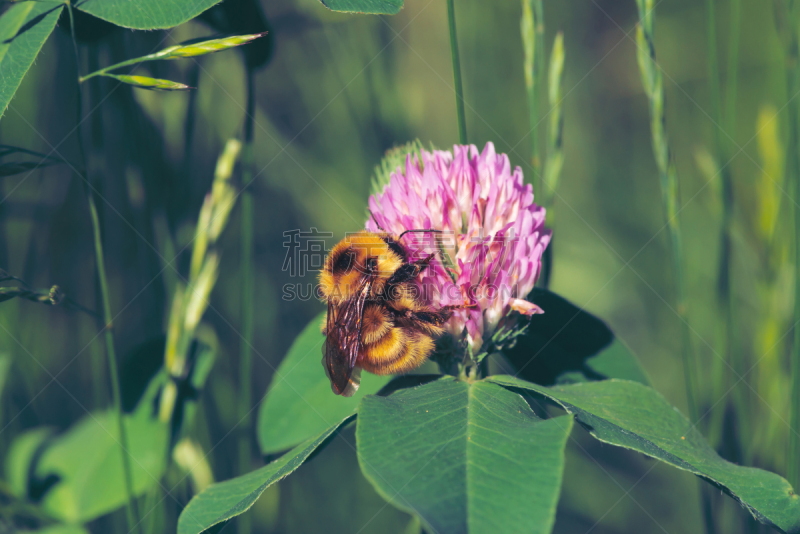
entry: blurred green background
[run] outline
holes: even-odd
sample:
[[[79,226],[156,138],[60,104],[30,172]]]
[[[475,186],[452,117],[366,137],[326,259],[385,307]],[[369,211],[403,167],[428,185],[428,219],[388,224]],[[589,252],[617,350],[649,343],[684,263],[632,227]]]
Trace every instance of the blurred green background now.
[[[735,125],[717,125],[712,118],[706,60],[706,7],[690,0],[665,0],[657,6],[656,44],[667,96],[667,122],[681,187],[687,294],[701,411],[726,414],[724,457],[785,474],[792,311],[791,193],[782,178],[787,124],[785,65],[769,2],[743,0]],[[458,141],[445,1],[407,0],[403,12],[393,17],[340,15],[325,10],[317,0],[270,0],[261,4],[272,30],[273,58],[255,77],[254,180],[256,281],[253,373],[254,403],[259,402],[291,341],[323,307],[317,300],[282,300],[282,285],[297,281],[281,270],[286,253],[283,231],[314,228],[340,236],[362,227],[372,171],[386,149],[416,137],[444,149]],[[677,317],[659,184],[650,141],[650,121],[636,61],[634,1],[548,2],[544,4],[548,49],[559,29],[565,33],[565,164],[555,203],[547,215],[555,235],[551,289],[604,319],[641,360],[659,391],[686,414]],[[244,56],[231,51],[193,60],[147,64],[137,71],[198,87],[191,94],[140,91],[99,77],[88,84],[85,105],[89,167],[103,199],[99,202],[117,348],[127,389],[164,355],[146,346],[163,334],[171,300],[167,289],[176,272],[164,264],[166,235],[180,252],[193,238],[197,215],[227,138],[241,137],[246,101]],[[103,348],[96,321],[85,314],[17,299],[0,304],[0,351],[11,356],[13,368],[1,402],[0,451],[25,429],[46,424],[61,430],[110,399]],[[696,478],[634,454],[593,443],[579,427],[570,446],[555,533],[701,532],[702,523]],[[0,266],[35,287],[59,285],[66,295],[89,309],[100,310],[89,219],[82,186],[64,165],[1,179]],[[533,180],[520,29],[520,2],[456,2],[469,140],[481,148],[490,140]],[[268,491],[251,512],[255,532],[404,532],[411,518],[385,504],[358,471],[352,428],[294,475]],[[221,240],[222,268],[204,321],[213,326],[221,347],[201,403],[193,435],[206,452],[216,481],[237,475],[240,314],[239,211],[237,207]],[[67,160],[79,160],[75,135],[75,64],[66,21],[63,17],[0,122],[0,142],[48,153],[55,146]],[[722,204],[717,169],[728,161],[711,161],[717,127],[732,147],[730,166],[735,196],[732,273],[737,369],[730,392],[720,377],[727,368],[715,292]],[[171,31],[136,32],[88,25],[82,47],[85,63],[94,69],[217,31],[198,18]],[[154,532],[173,532],[178,513],[192,495],[186,482],[160,505]],[[752,531],[744,511],[728,499],[721,501],[721,533]],[[729,1],[716,2],[723,80],[728,53]],[[105,532],[119,524],[119,513],[93,523],[93,532]],[[173,263],[183,276],[188,271],[188,248]],[[710,414],[698,426],[707,436]]]

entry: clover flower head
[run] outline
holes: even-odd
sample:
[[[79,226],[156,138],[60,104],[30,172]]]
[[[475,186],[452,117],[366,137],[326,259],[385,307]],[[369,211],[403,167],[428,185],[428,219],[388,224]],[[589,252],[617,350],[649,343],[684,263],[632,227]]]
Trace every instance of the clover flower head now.
[[[435,230],[441,233],[407,233],[402,242],[416,259],[436,251],[436,258],[418,279],[424,300],[436,307],[468,305],[457,310],[446,326],[449,332],[458,338],[465,337],[472,350],[478,350],[503,321],[513,320],[514,311],[526,316],[543,311],[526,299],[541,272],[541,257],[550,240],[550,232],[545,229],[545,209],[535,204],[532,186],[524,183],[522,170],[518,167],[512,169],[508,157],[495,151],[490,141],[481,153],[474,145],[453,146],[453,152],[435,150],[431,153],[423,149],[406,156],[405,165],[397,167],[382,190],[369,198],[370,217],[366,224],[367,230],[399,235],[408,230]]]

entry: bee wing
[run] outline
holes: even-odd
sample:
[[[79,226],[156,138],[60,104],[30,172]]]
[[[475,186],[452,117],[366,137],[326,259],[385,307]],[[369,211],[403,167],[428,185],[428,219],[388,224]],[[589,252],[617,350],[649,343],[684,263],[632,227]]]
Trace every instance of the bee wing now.
[[[370,289],[371,281],[365,279],[354,296],[340,304],[333,304],[329,302],[328,309],[325,346],[323,363],[334,392],[339,395],[351,396],[358,387],[358,382],[353,379],[353,373],[361,344],[361,332],[365,302]]]

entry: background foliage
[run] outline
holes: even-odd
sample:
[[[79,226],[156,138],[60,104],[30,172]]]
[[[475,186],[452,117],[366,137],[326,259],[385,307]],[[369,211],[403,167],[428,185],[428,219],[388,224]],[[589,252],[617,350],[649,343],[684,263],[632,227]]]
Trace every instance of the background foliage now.
[[[141,439],[186,443],[153,490],[137,491],[143,473],[133,472],[134,487],[147,531],[171,533],[190,498],[210,482],[242,474],[238,449],[242,430],[239,360],[245,337],[241,331],[239,206],[216,245],[220,269],[198,337],[215,355],[212,376],[196,402],[187,429],[176,422],[137,430],[137,414],[147,403],[146,381],[161,364],[175,289],[189,273],[197,218],[228,138],[241,137],[247,105],[247,65],[254,67],[253,182],[250,188],[255,208],[251,418],[295,338],[322,309],[314,299],[283,299],[283,284],[299,282],[284,271],[284,230],[317,228],[340,236],[362,226],[372,170],[389,147],[416,137],[444,148],[457,141],[445,2],[412,0],[395,16],[365,17],[329,12],[316,0],[274,0],[261,4],[271,34],[243,52],[228,51],[206,57],[145,64],[131,72],[188,84],[196,92],[145,92],[100,76],[83,83],[87,172],[97,188],[117,351],[132,448]],[[563,171],[548,217],[555,231],[551,289],[610,323],[616,347],[637,353],[644,369],[626,368],[632,379],[651,383],[673,405],[688,413],[680,356],[681,315],[687,319],[696,363],[699,413],[712,413],[697,426],[727,460],[786,474],[794,254],[790,211],[795,193],[785,179],[789,109],[782,39],[764,2],[743,0],[738,15],[726,1],[717,6],[719,56],[728,58],[730,24],[742,17],[735,92],[725,83],[722,95],[735,103],[735,120],[716,121],[707,63],[707,12],[699,2],[672,0],[658,4],[655,40],[665,93],[667,127],[681,191],[686,307],[677,311],[657,172],[651,147],[650,112],[637,65],[636,3],[595,0],[588,3],[545,1],[547,54],[558,30],[565,34]],[[101,471],[108,434],[84,438],[101,415],[112,399],[97,318],[73,308],[13,299],[0,304],[0,351],[8,376],[0,400],[0,451],[5,459],[2,518],[22,516],[33,529],[39,518],[5,494],[39,500],[56,519],[87,521],[91,532],[124,531],[122,502],[74,502],[47,490],[51,484],[91,484],[91,471],[77,481],[69,470],[79,452],[93,457]],[[631,452],[602,445],[575,425],[567,446],[563,489],[555,518],[555,532],[696,532],[703,521],[696,477]],[[84,187],[67,164],[0,177],[0,267],[37,289],[57,285],[71,301],[89,310],[102,310]],[[0,23],[0,104],[9,104],[0,123],[0,141],[77,163],[81,159],[75,133],[76,69],[66,11],[56,4],[25,2],[5,7]],[[492,141],[533,179],[518,2],[458,2],[457,9],[467,125],[472,143]],[[353,427],[344,425],[328,446],[289,478],[268,488],[248,515],[258,532],[399,532],[417,527],[411,517],[384,502],[359,470]],[[220,33],[255,33],[247,2],[230,0],[208,12],[213,2],[137,2],[143,9],[128,14],[131,2],[86,0],[75,11],[83,74],[192,39]],[[724,165],[733,182],[731,295],[736,322],[734,351],[726,353],[717,300],[717,261],[724,197],[716,175]],[[718,500],[719,532],[756,532],[758,528],[732,499]],[[279,478],[296,466],[264,465],[264,436],[251,430],[250,470]],[[34,486],[14,469],[50,441]],[[313,455],[317,436],[284,443]],[[165,459],[136,457],[149,473],[158,473]],[[207,477],[186,474],[207,453]],[[714,137],[721,135],[728,149],[726,161],[718,161]],[[84,14],[132,28],[169,30],[130,32]],[[386,1],[381,9],[396,10],[398,2]],[[349,410],[329,418],[345,421]]]

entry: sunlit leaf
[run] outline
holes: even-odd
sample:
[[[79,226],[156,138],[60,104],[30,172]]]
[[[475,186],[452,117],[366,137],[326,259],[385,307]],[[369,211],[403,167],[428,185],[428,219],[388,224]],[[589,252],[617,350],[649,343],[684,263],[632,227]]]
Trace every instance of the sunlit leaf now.
[[[359,461],[363,472],[382,496],[400,508],[417,515],[431,532],[512,533],[550,533],[561,486],[565,444],[571,428],[571,417],[540,420],[520,395],[486,382],[469,383],[448,377],[414,388],[402,390],[387,397],[369,396],[364,398],[359,407],[356,434]]]
[[[66,522],[86,522],[123,506],[127,500],[116,416],[110,410],[87,415],[47,447],[36,467],[36,477],[58,476],[59,480],[44,496],[42,506],[52,516]],[[168,427],[153,416],[150,403],[142,403],[135,413],[125,417],[134,494],[140,496],[157,483],[164,471],[167,456],[168,436]]]
[[[23,2],[11,6],[0,18],[0,116],[3,115],[24,76],[32,64],[44,43],[53,30],[64,5],[39,2]]]
[[[376,14],[397,14],[403,7],[403,0],[320,0],[323,5],[334,11],[353,13]]]
[[[191,500],[180,516],[178,523],[178,534],[198,534],[215,525],[245,512],[252,506],[269,486],[289,475],[304,463],[309,456],[344,424],[352,418],[347,416],[318,435],[310,438],[268,465],[242,476],[212,485]]]
[[[76,3],[76,7],[85,12],[107,21],[123,27],[135,29],[164,29],[173,27],[188,21],[219,2],[219,0],[83,0]]]
[[[656,391],[639,383],[619,380],[610,380],[547,388],[508,376],[492,376],[488,380],[507,387],[520,388],[538,393],[556,402],[575,417],[593,436],[603,442],[635,450],[697,475],[717,485],[734,498],[758,520],[788,533],[800,533],[800,498],[785,479],[767,471],[733,464],[722,459],[708,444],[694,426],[676,410]]]
[[[524,335],[519,338],[514,348],[504,351],[504,355],[514,367],[517,375],[529,381],[545,385],[612,378],[636,381],[649,385],[649,379],[637,359],[615,335],[603,321],[576,306],[560,296],[545,289],[536,288],[528,297],[543,309],[545,313],[534,317]]]
[[[363,373],[360,387],[354,396],[348,398],[334,395],[321,363],[324,337],[319,330],[326,315],[322,314],[312,321],[296,339],[274,376],[269,390],[259,409],[257,432],[262,454],[271,454],[284,451],[323,431],[336,421],[354,413],[362,397],[377,392],[392,378]]]

